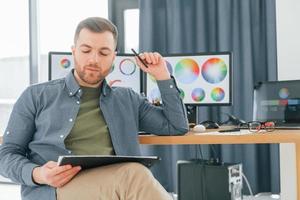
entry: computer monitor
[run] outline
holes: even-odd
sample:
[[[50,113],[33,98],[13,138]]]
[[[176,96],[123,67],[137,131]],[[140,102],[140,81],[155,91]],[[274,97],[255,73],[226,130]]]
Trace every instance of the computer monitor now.
[[[135,62],[134,55],[132,54],[118,54],[115,59],[113,65],[111,73],[106,77],[106,79],[112,86],[121,87],[128,87],[132,88],[135,92],[140,93],[142,92],[142,78],[141,74],[142,72]]]
[[[141,89],[142,87],[141,82],[141,71],[135,62],[133,54],[118,54],[115,59],[110,74],[106,78],[107,82],[112,86],[121,87],[129,87],[138,93],[142,92]],[[74,62],[73,57],[71,52],[49,52],[49,80],[51,80],[65,77],[69,72],[70,70],[74,68]]]
[[[300,80],[292,80],[290,81],[275,81],[259,83],[255,88],[254,93],[254,120],[263,121],[274,121],[276,124],[276,126],[288,126],[291,124],[300,125]]]
[[[165,60],[170,74],[174,76],[177,82],[181,97],[186,105],[232,105],[232,57],[230,52],[219,52],[217,53],[208,53],[164,55]],[[156,81],[152,76],[148,75],[146,77],[146,93],[150,102],[156,102],[161,101],[160,93]]]
[[[74,62],[73,57],[71,52],[49,52],[48,57],[48,79],[51,80],[52,80],[65,77],[74,67]]]

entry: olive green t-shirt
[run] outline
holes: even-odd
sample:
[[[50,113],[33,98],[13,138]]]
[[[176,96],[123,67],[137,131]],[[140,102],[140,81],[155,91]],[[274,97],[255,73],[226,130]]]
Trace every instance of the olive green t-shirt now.
[[[110,155],[114,154],[114,152],[108,128],[102,113],[100,109],[99,102],[99,98],[101,91],[99,88],[95,88],[81,87],[83,93],[81,97],[80,108],[74,125],[70,133],[64,141],[67,149],[71,150],[73,154],[78,155]]]

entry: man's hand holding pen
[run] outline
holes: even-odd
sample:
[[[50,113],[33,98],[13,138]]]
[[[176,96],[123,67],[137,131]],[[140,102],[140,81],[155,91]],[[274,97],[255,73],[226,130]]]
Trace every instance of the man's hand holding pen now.
[[[155,52],[145,52],[143,53],[139,53],[141,54],[135,56],[136,61],[138,65],[144,72],[148,73],[153,76],[156,80],[166,80],[170,79],[170,74],[167,68],[166,63],[162,56],[159,53]],[[138,57],[139,55],[139,59]]]

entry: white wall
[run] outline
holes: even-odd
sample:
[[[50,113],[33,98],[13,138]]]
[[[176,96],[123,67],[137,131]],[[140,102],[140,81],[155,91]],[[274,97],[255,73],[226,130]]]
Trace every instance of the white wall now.
[[[300,35],[300,0],[276,0],[277,14],[277,43],[278,65],[278,80],[285,80],[300,79]],[[280,146],[280,150],[281,192],[282,190],[281,199],[284,200],[296,200],[296,171],[295,150],[295,146],[290,144],[282,144]]]

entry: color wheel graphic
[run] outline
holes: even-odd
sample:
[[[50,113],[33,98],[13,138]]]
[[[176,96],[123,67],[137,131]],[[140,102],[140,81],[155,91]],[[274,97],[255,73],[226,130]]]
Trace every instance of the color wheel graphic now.
[[[189,84],[193,82],[198,78],[200,70],[198,65],[196,61],[192,59],[188,58],[184,59],[183,59],[178,62],[175,67],[175,76],[179,82],[186,84]]]
[[[290,94],[288,88],[281,88],[279,91],[279,96],[281,99],[285,99],[288,98],[289,94]]]
[[[119,65],[119,69],[122,74],[125,75],[129,76],[133,74],[136,70],[136,65],[134,61],[130,59],[125,59],[121,61]]]
[[[60,60],[60,66],[65,69],[69,67],[70,67],[71,63],[71,61],[69,59],[65,58],[64,58]]]
[[[196,102],[198,102],[202,101],[205,97],[205,91],[201,88],[195,88],[194,90],[193,88],[191,95],[192,99]]]
[[[211,97],[214,101],[218,102],[223,100],[225,96],[225,93],[223,89],[218,87],[214,88],[211,92]]]
[[[219,83],[224,80],[227,74],[227,67],[225,63],[222,59],[218,58],[209,58],[202,66],[202,75],[204,79],[208,82],[212,84]]]

